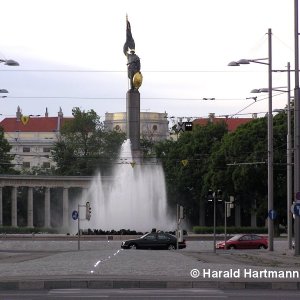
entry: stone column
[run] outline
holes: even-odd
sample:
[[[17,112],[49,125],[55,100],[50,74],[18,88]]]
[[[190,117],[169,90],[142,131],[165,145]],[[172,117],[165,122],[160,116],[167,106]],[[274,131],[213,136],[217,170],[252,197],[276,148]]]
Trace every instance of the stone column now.
[[[17,187],[12,187],[11,202],[11,226],[16,227],[17,227]]]
[[[0,187],[0,226],[4,225],[3,224],[3,202],[2,191],[2,187]]]
[[[28,191],[27,204],[27,227],[33,228],[33,189],[32,187],[28,187]]]
[[[69,193],[68,194],[69,189],[67,188],[63,188],[63,228],[67,228],[69,225],[69,201],[68,197]]]
[[[126,95],[126,99],[127,121],[126,127],[127,131],[127,139],[130,139],[131,143],[132,155],[134,159],[140,159],[141,155],[140,150],[140,94],[138,90],[129,90]]]
[[[45,220],[44,226],[47,228],[50,228],[51,227],[50,222],[50,189],[51,188],[47,187],[45,193],[45,216],[44,220]]]

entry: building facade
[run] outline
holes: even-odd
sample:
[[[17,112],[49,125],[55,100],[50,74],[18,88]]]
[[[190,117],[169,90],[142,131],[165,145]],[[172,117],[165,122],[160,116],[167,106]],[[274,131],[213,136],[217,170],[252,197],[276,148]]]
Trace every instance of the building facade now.
[[[0,124],[4,129],[4,136],[12,147],[9,153],[15,156],[14,160],[11,162],[15,165],[15,169],[20,170],[23,168],[28,169],[34,167],[50,168],[56,164],[51,159],[51,150],[59,135],[60,129],[64,121],[71,118],[64,118],[61,108],[56,117],[49,117],[48,115],[47,108],[44,116],[23,116],[20,107],[18,106],[15,118],[6,118],[1,121]]]
[[[167,117],[167,113],[147,112],[140,112],[140,130],[141,138],[149,139],[155,141],[165,140],[165,139],[169,138],[169,129],[168,125],[169,123]],[[115,130],[119,131],[126,132],[126,112],[120,112],[116,113],[105,113],[105,119],[104,123],[105,127],[109,130]]]

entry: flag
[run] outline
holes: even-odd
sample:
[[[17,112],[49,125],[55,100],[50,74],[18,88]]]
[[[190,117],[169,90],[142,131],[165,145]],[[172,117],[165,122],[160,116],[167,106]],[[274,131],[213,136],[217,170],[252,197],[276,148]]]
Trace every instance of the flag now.
[[[135,44],[134,40],[132,36],[130,22],[129,23],[128,18],[126,15],[126,41],[124,45],[123,50],[124,54],[127,55],[127,50],[128,52],[129,48],[131,49],[135,49]]]

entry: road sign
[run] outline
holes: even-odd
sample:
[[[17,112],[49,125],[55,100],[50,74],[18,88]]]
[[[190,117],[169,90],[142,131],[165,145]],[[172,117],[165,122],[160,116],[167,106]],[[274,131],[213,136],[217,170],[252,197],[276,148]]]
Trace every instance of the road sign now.
[[[295,203],[294,208],[294,213],[295,215],[300,216],[300,203]]]
[[[273,210],[269,210],[268,215],[271,220],[275,220],[277,216],[277,212],[276,211],[272,209]]]
[[[74,210],[72,213],[72,218],[73,220],[77,220],[79,215],[78,212],[79,211]]]

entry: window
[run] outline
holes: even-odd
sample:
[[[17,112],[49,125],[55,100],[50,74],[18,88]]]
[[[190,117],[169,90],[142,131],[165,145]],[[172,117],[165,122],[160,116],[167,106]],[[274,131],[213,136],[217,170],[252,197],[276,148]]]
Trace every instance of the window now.
[[[159,232],[157,236],[158,240],[169,240],[169,236],[168,238],[165,234],[160,233]]]
[[[251,236],[247,235],[246,235],[242,237],[241,236],[240,241],[247,241],[251,240]]]
[[[251,236],[252,240],[260,240],[261,238],[260,237],[256,235],[253,235]]]
[[[30,147],[23,147],[23,152],[30,152]]]
[[[150,240],[155,240],[156,239],[156,235],[154,234],[148,234],[145,238],[145,239]]]
[[[50,168],[50,162],[43,162],[43,168]]]
[[[23,162],[23,168],[30,168],[30,162]]]
[[[43,150],[43,152],[51,152],[51,148],[49,147],[44,147]]]

